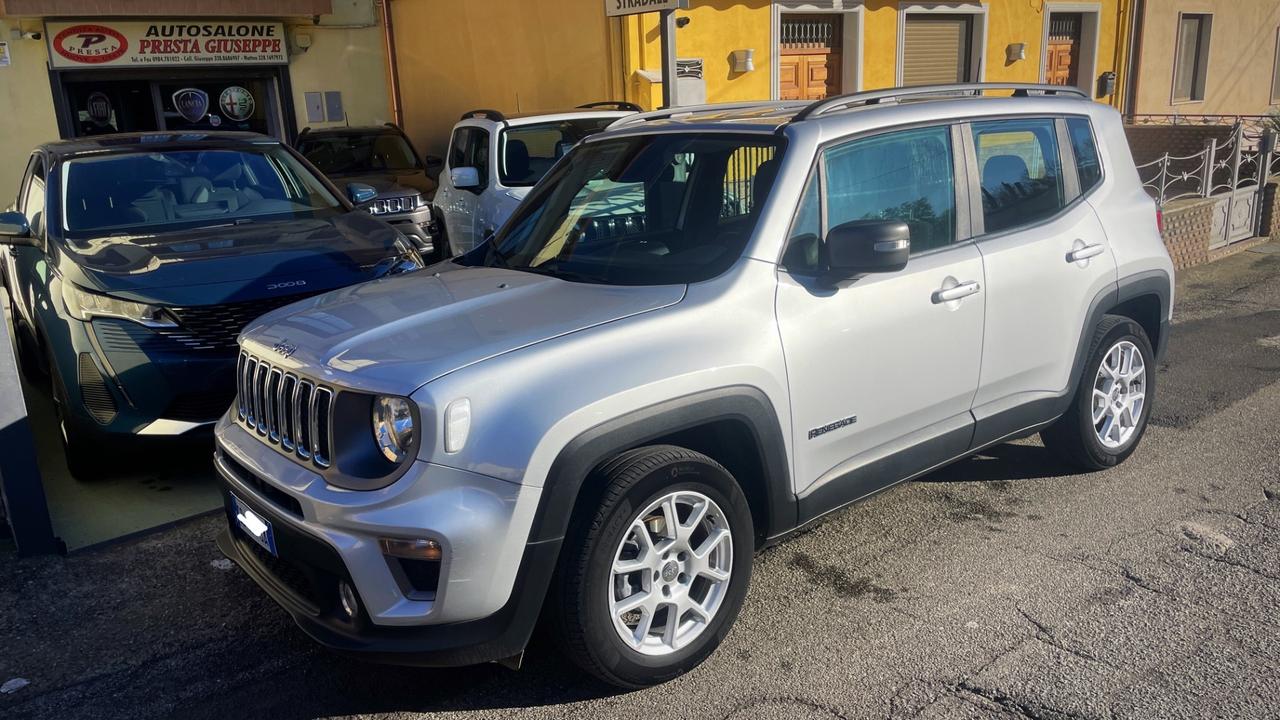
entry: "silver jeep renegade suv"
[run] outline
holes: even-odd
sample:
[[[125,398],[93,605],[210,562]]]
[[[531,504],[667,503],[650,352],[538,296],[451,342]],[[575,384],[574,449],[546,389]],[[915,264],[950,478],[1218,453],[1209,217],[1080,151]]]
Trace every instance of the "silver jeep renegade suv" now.
[[[220,547],[322,644],[392,662],[435,666],[518,660],[544,607],[569,656],[608,682],[633,688],[668,680],[702,662],[726,636],[746,596],[755,551],[859,499],[1000,442],[1039,432],[1048,448],[1089,470],[1115,466],[1134,451],[1148,422],[1172,305],[1172,266],[1161,239],[1157,209],[1140,186],[1117,112],[1059,86],[946,86],[869,92],[821,101],[685,108],[627,116],[564,155],[493,238],[463,256],[421,272],[331,292],[268,314],[241,335],[238,401],[218,425],[216,454],[230,522]]]

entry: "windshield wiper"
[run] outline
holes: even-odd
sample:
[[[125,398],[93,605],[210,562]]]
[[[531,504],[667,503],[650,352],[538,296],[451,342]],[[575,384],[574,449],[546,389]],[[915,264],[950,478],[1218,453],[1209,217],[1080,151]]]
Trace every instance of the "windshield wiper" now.
[[[491,257],[495,258],[497,262],[496,266],[506,269],[512,269],[506,257],[502,253],[499,248],[496,241],[496,233],[491,233],[486,238],[484,243],[489,246],[489,253]]]
[[[595,284],[608,284],[604,277],[567,270],[563,270],[552,268],[548,268],[537,266],[522,267],[514,268],[513,269],[530,273],[554,277],[568,281],[574,281]]]

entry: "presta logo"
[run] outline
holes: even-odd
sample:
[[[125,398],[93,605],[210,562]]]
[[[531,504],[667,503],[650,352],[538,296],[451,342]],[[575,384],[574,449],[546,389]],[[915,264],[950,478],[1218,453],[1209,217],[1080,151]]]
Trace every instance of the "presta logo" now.
[[[128,42],[125,36],[115,29],[104,25],[84,24],[65,28],[54,37],[52,43],[54,50],[63,57],[75,62],[90,64],[108,63],[123,56],[128,51]]]

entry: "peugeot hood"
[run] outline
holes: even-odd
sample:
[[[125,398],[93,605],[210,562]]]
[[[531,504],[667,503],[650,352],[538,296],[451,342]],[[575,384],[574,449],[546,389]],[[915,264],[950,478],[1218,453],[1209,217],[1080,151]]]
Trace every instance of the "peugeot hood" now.
[[[149,236],[107,238],[67,242],[65,270],[72,282],[89,290],[133,300],[166,305],[201,305],[248,300],[274,295],[273,287],[317,292],[373,278],[379,262],[397,253],[398,231],[364,213],[353,212],[322,219],[301,219],[204,228]]]
[[[245,329],[241,339],[246,348],[269,362],[289,366],[323,381],[380,392],[407,394],[436,378],[486,359],[587,328],[676,304],[683,298],[686,286],[617,286],[577,283],[542,275],[496,268],[464,267],[446,263],[416,273],[384,279],[314,297],[267,314]]]

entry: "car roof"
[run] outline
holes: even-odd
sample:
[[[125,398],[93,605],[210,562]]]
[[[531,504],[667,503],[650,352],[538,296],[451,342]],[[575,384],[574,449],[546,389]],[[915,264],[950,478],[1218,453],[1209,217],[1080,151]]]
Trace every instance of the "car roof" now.
[[[93,154],[185,149],[194,147],[203,148],[243,148],[266,145],[280,145],[279,139],[257,133],[236,131],[195,131],[191,132],[146,132],[122,133],[82,137],[51,142],[40,145],[39,149],[57,158],[67,158],[83,155]]]
[[[799,101],[764,101],[680,107],[630,115],[614,123],[604,134],[675,130],[694,131],[726,131],[774,133],[792,125],[828,122],[845,125],[850,116],[902,115],[903,108],[928,106],[928,115],[951,112],[957,116],[1000,115],[1046,108],[1049,104],[1088,100],[1087,94],[1071,87],[1017,84],[991,84],[983,83],[896,88],[843,95],[813,102]],[[991,91],[1005,91],[1001,96],[986,95]],[[1081,102],[1081,108],[1097,104]]]
[[[458,124],[487,125],[503,125],[513,127],[540,123],[566,120],[597,119],[616,119],[636,114],[635,111],[626,110],[573,109],[550,111],[526,112],[507,115],[494,110],[481,109],[470,111],[462,116]]]
[[[339,136],[377,134],[384,133],[403,134],[402,130],[397,126],[389,124],[370,126],[351,126],[320,128],[304,128],[298,139],[300,141],[308,137]]]

